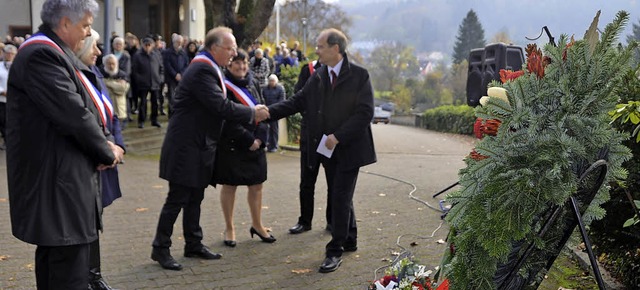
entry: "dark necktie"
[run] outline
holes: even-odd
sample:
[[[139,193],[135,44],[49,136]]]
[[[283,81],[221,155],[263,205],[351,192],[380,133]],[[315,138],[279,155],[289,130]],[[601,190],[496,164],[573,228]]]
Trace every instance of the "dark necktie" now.
[[[332,79],[331,83],[332,89],[336,89],[335,88],[337,81],[337,76],[335,72],[336,71],[331,70],[330,73],[331,73]]]

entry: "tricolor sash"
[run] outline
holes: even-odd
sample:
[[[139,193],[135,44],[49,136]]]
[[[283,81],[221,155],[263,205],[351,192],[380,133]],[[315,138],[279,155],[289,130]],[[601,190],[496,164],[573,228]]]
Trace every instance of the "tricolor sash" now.
[[[90,93],[91,98],[93,102],[100,112],[101,119],[106,128],[108,120],[111,120],[113,116],[113,107],[106,96],[99,91],[81,71],[76,70],[76,74],[77,74],[86,90]]]
[[[46,36],[42,34],[36,34],[29,38],[21,45],[20,44],[19,51],[28,45],[33,44],[46,44],[58,50],[60,53],[65,54],[61,47],[49,38]]]
[[[195,56],[191,62],[202,62],[210,64],[214,69],[218,75],[220,80],[220,84],[223,91],[223,98],[226,98],[227,93],[226,88],[224,84],[224,78],[218,65],[213,61],[206,56],[201,54]]]
[[[253,98],[240,88],[235,85],[228,80],[225,80],[226,87],[233,93],[240,102],[246,106],[253,108],[256,106],[256,102]]]
[[[315,70],[315,66],[317,62],[317,60],[315,60],[313,61],[308,63],[308,68],[311,76],[313,74]]]
[[[106,96],[103,95],[90,81],[81,71],[74,67],[77,75],[86,91],[88,92],[94,104],[100,113],[100,119],[103,125],[103,131],[107,132],[107,120],[111,120],[113,113],[113,107]],[[66,55],[60,46],[43,34],[36,34],[24,42],[20,47],[21,50],[28,45],[33,44],[46,44],[56,49],[62,54]]]

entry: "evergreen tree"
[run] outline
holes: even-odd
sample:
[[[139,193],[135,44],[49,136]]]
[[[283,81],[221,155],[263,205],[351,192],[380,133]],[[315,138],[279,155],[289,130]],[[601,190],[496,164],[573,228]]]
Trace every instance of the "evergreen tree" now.
[[[484,47],[486,43],[484,35],[484,29],[479,21],[476,13],[472,10],[470,10],[460,25],[454,48],[453,63],[457,64],[464,60],[467,60],[470,50],[476,48]]]
[[[633,24],[632,29],[632,34],[627,36],[627,42],[630,43],[634,41],[636,42],[640,42],[640,21],[639,19],[638,24]],[[634,64],[639,66],[640,62],[640,49],[636,49],[634,52]]]

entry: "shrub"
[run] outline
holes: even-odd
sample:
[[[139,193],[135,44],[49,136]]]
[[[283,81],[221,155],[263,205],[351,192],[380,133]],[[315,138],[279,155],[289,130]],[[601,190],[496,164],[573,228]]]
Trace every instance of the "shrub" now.
[[[629,172],[626,182],[626,189],[617,184],[612,184],[611,193],[611,199],[602,206],[607,212],[603,220],[593,222],[590,228],[590,235],[594,245],[596,254],[600,257],[605,268],[629,289],[640,289],[640,225],[637,224],[629,227],[623,227],[624,222],[634,215],[633,209],[627,197],[625,190],[629,192],[635,200],[640,200],[640,143],[636,142],[636,138],[632,138],[623,143],[632,150],[633,157],[622,165]],[[616,87],[616,92],[620,97],[620,103],[640,100],[640,67],[636,67],[627,71],[620,86]],[[617,129],[630,135],[634,130],[636,125],[617,121],[612,123]]]
[[[427,110],[426,110],[422,116],[417,118],[418,126],[426,129],[444,132],[471,135],[473,132],[473,125],[476,119],[473,108],[466,105],[446,105]]]

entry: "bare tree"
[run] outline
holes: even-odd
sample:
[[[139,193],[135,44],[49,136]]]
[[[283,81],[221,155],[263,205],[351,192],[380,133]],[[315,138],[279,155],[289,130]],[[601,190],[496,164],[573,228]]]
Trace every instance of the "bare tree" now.
[[[269,23],[270,18],[275,4],[275,0],[203,0],[205,5],[206,17],[206,25],[207,29],[222,25],[233,29],[236,40],[240,47],[246,48],[256,39],[260,36]]]
[[[305,17],[307,21],[307,46],[311,47],[315,46],[315,38],[323,29],[330,28],[335,28],[341,30],[349,37],[348,31],[352,24],[351,18],[339,6],[319,0],[296,1],[288,0],[284,4],[280,9],[280,34],[282,39],[286,41],[297,40],[302,44],[303,41],[304,27],[302,20]],[[276,40],[276,30],[275,25],[270,25],[264,32],[263,36],[272,41]],[[271,23],[275,24],[276,12],[271,17]],[[305,9],[305,1],[306,3],[306,12]]]

